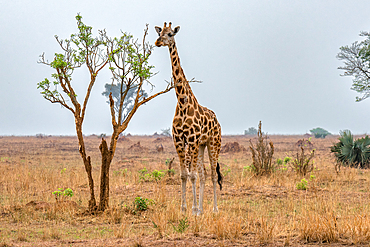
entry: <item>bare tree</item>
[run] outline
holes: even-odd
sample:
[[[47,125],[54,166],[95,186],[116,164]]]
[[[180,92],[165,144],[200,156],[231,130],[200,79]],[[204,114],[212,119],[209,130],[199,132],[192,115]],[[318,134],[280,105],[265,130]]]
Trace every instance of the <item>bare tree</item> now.
[[[106,36],[107,44],[107,53],[112,54],[109,59],[110,69],[112,76],[112,84],[117,83],[120,87],[119,105],[118,110],[117,105],[113,98],[112,93],[109,94],[110,107],[113,129],[109,147],[104,139],[99,147],[102,155],[102,162],[100,196],[99,210],[103,210],[107,207],[109,199],[109,168],[114,155],[118,138],[121,133],[127,128],[130,121],[139,107],[154,98],[173,89],[173,83],[168,83],[165,89],[148,97],[143,88],[145,82],[152,88],[155,86],[148,81],[153,75],[151,69],[155,67],[148,64],[148,60],[154,47],[145,41],[148,33],[148,23],[145,28],[143,38],[141,44],[130,35],[125,33],[118,39],[111,39]],[[129,110],[128,108],[125,114],[124,103],[132,89],[135,93],[133,102]]]
[[[71,35],[69,39],[60,39],[57,35],[55,37],[62,50],[62,53],[56,53],[52,62],[48,62],[43,53],[40,57],[39,63],[49,66],[56,71],[51,75],[54,79],[52,82],[46,78],[42,81],[38,83],[38,88],[45,99],[53,103],[58,103],[72,112],[75,118],[76,131],[79,144],[79,151],[81,156],[87,173],[90,191],[89,211],[104,210],[108,207],[109,195],[109,168],[113,158],[119,134],[127,128],[128,124],[137,110],[141,105],[158,96],[169,91],[173,88],[173,84],[169,83],[165,89],[148,97],[143,97],[144,93],[143,88],[145,82],[154,87],[148,80],[154,75],[151,71],[154,67],[147,63],[153,47],[148,44],[145,40],[148,32],[148,24],[144,32],[143,40],[141,44],[130,35],[123,33],[121,37],[112,38],[108,37],[105,30],[99,30],[97,38],[92,36],[92,27],[85,25],[82,21],[82,17],[78,14],[76,17],[78,29],[78,33]],[[100,146],[102,158],[100,193],[100,202],[97,206],[94,191],[94,184],[92,173],[91,159],[86,153],[82,129],[82,125],[84,120],[87,104],[93,87],[99,72],[108,65],[112,75],[112,83],[119,82],[121,83],[119,111],[114,110],[114,100],[111,94],[109,95],[110,107],[113,128],[109,148],[103,137]],[[90,75],[90,80],[82,103],[81,104],[73,87],[72,77],[74,70],[82,67],[86,67]],[[123,102],[128,93],[131,88],[135,89],[136,95],[132,109],[123,116],[124,108]]]

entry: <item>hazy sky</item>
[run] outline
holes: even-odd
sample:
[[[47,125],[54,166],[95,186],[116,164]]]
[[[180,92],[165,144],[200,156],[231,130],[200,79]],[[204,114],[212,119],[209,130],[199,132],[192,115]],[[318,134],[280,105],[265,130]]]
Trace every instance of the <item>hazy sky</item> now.
[[[66,38],[77,30],[74,16],[78,13],[82,14],[84,23],[93,27],[94,35],[100,29],[106,29],[109,35],[117,37],[122,29],[141,39],[146,22],[150,25],[149,40],[153,45],[157,37],[154,26],[162,26],[165,21],[181,26],[180,32],[175,36],[183,69],[188,79],[195,78],[204,82],[200,84],[192,84],[193,91],[200,104],[214,110],[225,134],[242,134],[245,129],[252,126],[256,127],[261,119],[264,131],[273,134],[303,134],[316,127],[322,127],[335,134],[346,128],[355,133],[370,133],[370,99],[360,103],[355,102],[356,92],[350,90],[352,77],[340,77],[341,71],[336,68],[343,63],[335,58],[340,47],[361,39],[358,35],[361,31],[370,30],[370,1],[316,0],[301,0],[281,1],[261,0],[219,1],[215,0],[199,1],[151,1],[100,1],[44,0],[30,1],[20,0],[10,1],[0,0],[1,5],[0,12],[0,86],[0,135],[33,135],[37,133],[70,135],[75,133],[74,119],[70,111],[44,100],[37,88],[37,83],[54,72],[46,66],[37,63],[39,55],[44,52],[47,59],[52,60],[54,53],[60,51],[53,35]],[[137,112],[125,133],[150,134],[171,126],[176,103],[175,91],[172,91],[151,101]],[[83,129],[85,134],[111,133],[111,122],[109,108],[101,94],[105,83],[110,81],[110,75],[102,72],[95,85],[89,102]],[[164,88],[171,75],[171,66],[167,48],[155,48],[150,61],[159,73],[152,79],[158,90]],[[74,81],[82,95],[89,78],[83,73],[77,73]]]

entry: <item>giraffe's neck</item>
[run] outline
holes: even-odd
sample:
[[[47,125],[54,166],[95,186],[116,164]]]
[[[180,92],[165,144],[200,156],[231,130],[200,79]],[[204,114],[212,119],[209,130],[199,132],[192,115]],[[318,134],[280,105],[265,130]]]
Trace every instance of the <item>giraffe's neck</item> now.
[[[180,61],[175,43],[174,43],[169,46],[169,50],[172,67],[172,72],[173,78],[175,85],[175,89],[178,102],[179,106],[181,107],[187,104],[188,103],[193,104],[197,104],[197,101],[192,91],[183,71],[180,64]]]

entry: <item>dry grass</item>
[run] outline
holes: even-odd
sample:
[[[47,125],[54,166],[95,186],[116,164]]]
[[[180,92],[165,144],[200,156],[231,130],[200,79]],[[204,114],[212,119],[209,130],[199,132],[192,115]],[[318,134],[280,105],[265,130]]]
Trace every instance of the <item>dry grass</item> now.
[[[223,190],[219,194],[219,214],[212,213],[212,189],[210,178],[207,178],[205,193],[204,214],[198,217],[191,216],[191,209],[183,215],[180,210],[180,184],[178,160],[171,139],[163,138],[159,144],[155,137],[140,137],[134,136],[118,143],[116,154],[110,173],[110,209],[101,214],[93,216],[84,214],[89,194],[86,175],[78,151],[77,139],[73,137],[6,137],[0,138],[0,246],[62,246],[66,245],[85,246],[222,246],[252,246],[259,245],[276,246],[319,245],[323,244],[336,245],[368,245],[370,241],[370,174],[368,170],[360,170],[344,167],[338,175],[334,170],[335,163],[328,148],[335,140],[335,136],[324,139],[314,139],[313,143],[316,150],[314,159],[317,169],[306,175],[308,183],[306,190],[297,190],[296,185],[303,177],[298,176],[295,171],[279,169],[270,176],[257,177],[245,167],[252,165],[250,150],[237,153],[222,153],[220,157],[221,169],[225,177]],[[275,147],[274,159],[295,155],[297,149],[294,145],[302,136],[269,136]],[[159,181],[151,180],[143,181],[138,171],[146,167],[149,172],[156,170],[166,170],[165,160],[174,157],[174,177],[165,176]],[[100,170],[99,137],[86,137],[87,150],[92,159],[94,180],[97,187]],[[66,201],[56,202],[53,192],[59,188],[71,188],[74,192],[74,196]],[[142,212],[133,210],[136,196],[151,200],[147,210]],[[242,136],[225,136],[222,143],[236,142],[248,148],[249,138]],[[139,141],[145,149],[141,151],[129,151],[130,147]],[[189,185],[187,197],[189,209],[192,204],[191,188]],[[161,143],[165,151],[158,153],[156,148]],[[209,163],[206,156],[206,168],[209,169]]]

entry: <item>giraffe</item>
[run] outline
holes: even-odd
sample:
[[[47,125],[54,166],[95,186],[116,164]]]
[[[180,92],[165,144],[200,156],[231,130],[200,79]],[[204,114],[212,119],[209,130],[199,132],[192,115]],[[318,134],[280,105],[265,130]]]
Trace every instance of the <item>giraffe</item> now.
[[[163,29],[157,26],[155,28],[159,36],[155,43],[156,47],[168,46],[172,65],[172,74],[175,85],[177,104],[172,127],[172,133],[175,146],[180,161],[182,190],[181,203],[181,209],[184,213],[187,207],[186,202],[186,184],[189,177],[192,184],[193,203],[192,210],[193,215],[199,215],[203,213],[203,199],[206,174],[204,164],[204,153],[206,146],[207,148],[211,166],[211,177],[213,184],[213,190],[214,200],[213,211],[218,212],[216,191],[218,182],[221,191],[222,187],[222,175],[220,171],[220,166],[218,162],[218,158],[221,146],[221,127],[214,112],[199,104],[191,89],[180,64],[180,61],[176,46],[174,37],[179,31],[179,25],[172,30],[171,21],[168,27],[165,21]],[[196,184],[197,176],[199,177],[199,208],[197,204],[196,191]]]

